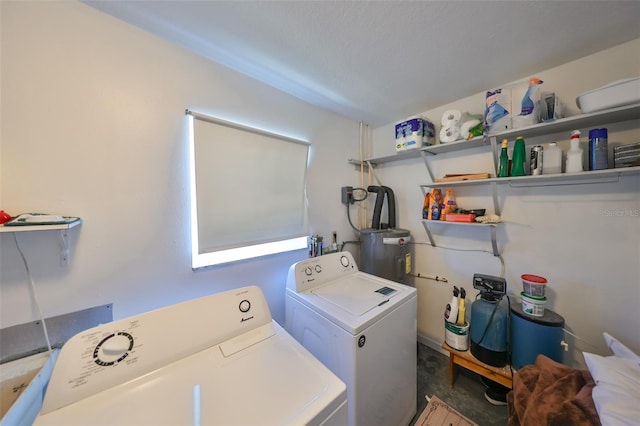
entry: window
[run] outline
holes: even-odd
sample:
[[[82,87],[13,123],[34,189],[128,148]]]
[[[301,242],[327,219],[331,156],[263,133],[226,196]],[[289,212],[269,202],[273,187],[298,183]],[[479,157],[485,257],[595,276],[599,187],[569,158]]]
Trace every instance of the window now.
[[[192,269],[292,250],[305,248],[307,244],[308,222],[305,183],[310,144],[299,140],[196,113],[187,110],[190,139]]]

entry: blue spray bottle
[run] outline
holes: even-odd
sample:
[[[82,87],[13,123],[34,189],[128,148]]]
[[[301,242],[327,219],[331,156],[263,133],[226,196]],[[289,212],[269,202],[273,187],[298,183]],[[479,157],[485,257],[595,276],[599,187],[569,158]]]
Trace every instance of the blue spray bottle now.
[[[531,97],[532,90],[539,84],[543,83],[541,79],[535,78],[530,78],[529,85],[527,91],[524,96],[521,103],[521,109],[520,116],[527,116],[533,114],[535,107],[535,105]]]

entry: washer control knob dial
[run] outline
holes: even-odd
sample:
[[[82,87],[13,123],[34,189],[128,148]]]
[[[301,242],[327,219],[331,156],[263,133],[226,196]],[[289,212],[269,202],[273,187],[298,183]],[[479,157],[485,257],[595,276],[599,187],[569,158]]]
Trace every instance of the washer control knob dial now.
[[[350,263],[350,262],[347,256],[341,256],[340,261],[340,263],[343,265],[341,266],[348,267]]]
[[[251,307],[251,303],[247,300],[245,299],[246,300],[242,300],[239,305],[239,310],[244,313],[248,312],[249,311]]]
[[[117,332],[105,337],[95,348],[93,354],[93,358],[95,363],[102,366],[110,366],[115,365],[127,358],[133,347],[134,340],[132,335],[126,332]]]

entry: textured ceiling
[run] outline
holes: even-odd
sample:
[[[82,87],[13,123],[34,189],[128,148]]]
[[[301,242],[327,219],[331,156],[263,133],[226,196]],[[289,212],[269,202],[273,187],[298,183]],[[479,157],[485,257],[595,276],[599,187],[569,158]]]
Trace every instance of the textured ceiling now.
[[[83,1],[89,5],[311,103],[375,127],[392,122],[488,89],[640,37],[640,1],[257,1],[108,1]]]

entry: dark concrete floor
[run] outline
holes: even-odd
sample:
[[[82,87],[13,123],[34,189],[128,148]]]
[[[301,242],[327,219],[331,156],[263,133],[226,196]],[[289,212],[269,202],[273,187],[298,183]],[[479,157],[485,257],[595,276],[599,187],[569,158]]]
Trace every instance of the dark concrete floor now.
[[[485,398],[484,393],[486,389],[479,375],[456,365],[456,378],[453,388],[449,382],[449,357],[418,342],[417,356],[418,361],[417,370],[417,413],[411,424],[415,422],[428,403],[424,395],[435,396],[463,415],[480,426],[506,425],[508,417],[507,407],[491,405]]]

